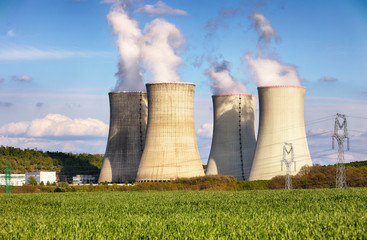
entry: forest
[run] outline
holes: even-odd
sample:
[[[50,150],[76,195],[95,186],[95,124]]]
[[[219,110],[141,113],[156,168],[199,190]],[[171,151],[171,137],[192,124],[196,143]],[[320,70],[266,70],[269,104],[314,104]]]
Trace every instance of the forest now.
[[[0,174],[4,174],[4,168],[6,159],[11,161],[11,172],[15,174],[20,173],[43,171],[56,171],[60,181],[69,181],[71,177],[77,174],[94,175],[98,175],[103,162],[103,155],[95,154],[94,155],[85,153],[79,154],[43,151],[35,149],[25,149],[23,150],[19,148],[0,146]]]
[[[23,149],[17,148],[0,146],[0,173],[4,173],[5,159],[11,160],[12,173],[21,173],[39,171],[56,171],[59,182],[72,182],[72,177],[78,174],[93,175],[98,177],[103,161],[103,155],[95,154],[94,155],[85,153],[79,154],[56,152],[45,152],[35,149]],[[215,177],[213,176],[188,179],[179,179],[170,183],[151,183],[139,184],[135,188],[138,190],[233,190],[258,189],[280,189],[284,188],[285,176],[277,176],[269,181],[257,181],[253,182],[247,181],[237,181],[232,177]],[[310,167],[303,167],[299,173],[292,177],[293,188],[305,189],[320,188],[331,188],[335,187],[335,179],[336,169],[335,165],[322,166],[317,164]],[[352,187],[367,187],[367,161],[346,163],[347,186]],[[100,187],[102,191],[106,190],[109,191],[108,187]],[[132,190],[123,188],[123,190]],[[19,189],[20,193],[23,190]]]

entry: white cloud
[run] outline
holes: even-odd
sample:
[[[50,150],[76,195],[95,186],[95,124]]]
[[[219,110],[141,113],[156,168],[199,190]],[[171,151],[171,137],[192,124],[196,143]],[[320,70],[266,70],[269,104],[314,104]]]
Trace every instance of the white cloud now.
[[[4,136],[17,136],[40,137],[71,137],[69,136],[78,137],[90,136],[101,137],[106,137],[108,132],[108,125],[99,120],[90,118],[85,119],[81,119],[77,118],[73,119],[59,114],[47,114],[44,118],[40,119],[36,119],[29,122],[16,122],[10,123],[3,125],[0,129],[0,134]]]
[[[326,137],[325,136],[329,137],[333,134],[333,130],[330,128],[331,129],[321,128],[312,128],[307,130],[307,135],[313,135],[322,136]]]
[[[9,102],[4,102],[0,101],[0,107],[7,107],[8,108],[13,106],[13,103]]]
[[[338,153],[336,152],[334,153],[332,153],[324,157],[331,163],[329,164],[335,164],[337,163]],[[351,162],[355,160],[354,156],[346,153],[344,153],[344,161],[347,162]]]
[[[85,58],[97,57],[101,57],[110,55],[110,53],[105,52],[101,52],[85,51],[85,52],[58,50],[43,50],[32,47],[9,47],[0,49],[0,60],[29,60],[52,59],[62,59],[74,57]]]
[[[10,30],[7,32],[7,36],[11,37],[15,37],[16,35],[14,31],[15,30]]]
[[[49,151],[70,152],[79,153],[104,154],[106,147],[106,140],[97,139],[95,140],[54,140],[38,138],[0,136],[0,145],[5,146],[10,146],[17,147],[23,149],[30,148],[28,149],[33,149],[37,148],[38,150]]]
[[[324,82],[335,82],[339,80],[335,78],[330,76],[325,76],[321,78],[320,77],[319,81]]]
[[[197,129],[197,133],[200,137],[211,138],[213,133],[213,124],[209,123],[205,123],[201,125],[200,128]]]
[[[111,4],[116,2],[116,0],[103,0],[99,3],[104,4]]]
[[[163,2],[162,1],[158,1],[157,3],[153,5],[149,5],[149,4],[139,7],[136,11],[138,13],[140,13],[145,14],[150,16],[167,15],[182,16],[186,16],[187,14],[187,12],[183,10],[177,9],[175,9],[167,5]]]
[[[24,82],[28,82],[32,81],[33,78],[31,76],[27,75],[23,75],[18,77],[17,76],[13,76],[12,79],[18,81]]]

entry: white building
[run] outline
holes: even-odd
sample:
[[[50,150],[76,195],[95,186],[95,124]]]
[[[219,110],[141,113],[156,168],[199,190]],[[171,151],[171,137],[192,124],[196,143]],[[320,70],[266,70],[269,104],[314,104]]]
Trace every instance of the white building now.
[[[39,185],[42,181],[45,185],[48,182],[52,184],[52,183],[56,182],[56,172],[30,172],[25,174],[25,178],[27,181],[30,176],[34,176],[37,181],[37,182]]]
[[[81,184],[88,183],[92,182],[93,183],[96,181],[95,176],[91,175],[77,175],[73,177],[73,184],[76,185]]]
[[[25,174],[11,174],[11,185],[14,186],[21,186],[25,184]],[[5,174],[0,174],[0,185],[6,185],[5,176]]]

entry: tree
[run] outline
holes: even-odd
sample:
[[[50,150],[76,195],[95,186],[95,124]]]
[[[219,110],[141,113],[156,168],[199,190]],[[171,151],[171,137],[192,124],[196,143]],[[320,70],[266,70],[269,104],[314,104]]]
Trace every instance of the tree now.
[[[28,176],[27,182],[28,184],[36,186],[38,184],[36,178],[34,176],[30,176],[29,178]]]

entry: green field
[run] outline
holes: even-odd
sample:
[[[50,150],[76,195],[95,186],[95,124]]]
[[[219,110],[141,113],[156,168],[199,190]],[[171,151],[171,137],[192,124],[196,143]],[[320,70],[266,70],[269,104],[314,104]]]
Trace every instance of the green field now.
[[[67,193],[13,194],[0,194],[0,239],[143,239],[270,239],[302,239],[306,238],[321,239],[325,238],[350,239],[367,239],[367,233],[367,188],[362,188],[346,189],[290,190],[219,191],[215,192],[211,191],[132,192]]]

